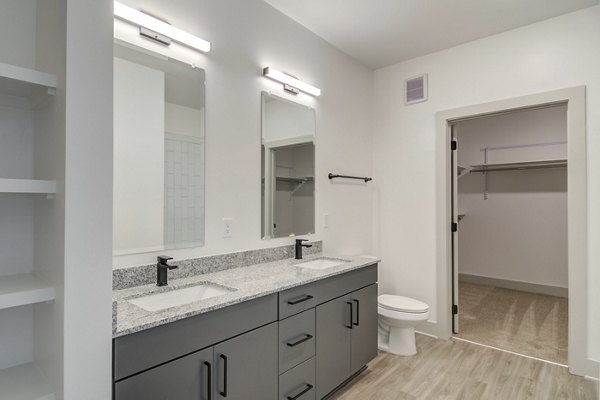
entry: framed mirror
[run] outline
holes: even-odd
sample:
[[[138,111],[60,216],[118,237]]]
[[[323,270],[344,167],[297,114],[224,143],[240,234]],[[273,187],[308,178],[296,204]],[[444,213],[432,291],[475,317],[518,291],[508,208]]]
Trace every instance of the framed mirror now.
[[[203,70],[120,41],[114,41],[114,200],[113,250],[115,255],[140,253],[178,248],[203,246],[205,219],[204,211],[205,113],[205,74]]]
[[[315,233],[315,159],[316,119],[314,109],[265,92],[262,92],[262,101],[262,238],[267,239]]]

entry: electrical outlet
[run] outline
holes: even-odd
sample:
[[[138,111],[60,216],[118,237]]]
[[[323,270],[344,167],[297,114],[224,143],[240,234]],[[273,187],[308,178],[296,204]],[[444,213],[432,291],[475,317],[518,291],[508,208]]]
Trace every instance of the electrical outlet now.
[[[223,221],[223,229],[224,229],[223,233],[223,237],[226,238],[231,238],[233,235],[233,218],[224,218]]]

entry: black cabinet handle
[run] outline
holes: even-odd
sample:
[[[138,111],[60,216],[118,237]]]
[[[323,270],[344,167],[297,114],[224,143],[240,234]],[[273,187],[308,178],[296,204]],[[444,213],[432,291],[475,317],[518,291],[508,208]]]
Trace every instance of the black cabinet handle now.
[[[204,364],[207,368],[207,390],[208,388],[207,400],[212,400],[212,366],[210,362],[204,360]]]
[[[221,353],[220,357],[223,361],[223,367],[224,365],[223,372],[223,391],[220,392],[220,395],[225,398],[227,397],[227,388],[228,368],[228,357],[222,354]]]
[[[352,323],[356,326],[359,326],[359,316],[360,304],[359,300],[354,299],[353,302],[357,303],[356,304],[356,323]]]
[[[287,399],[290,400],[295,400],[299,398],[306,393],[312,389],[313,389],[313,385],[310,384],[306,384],[306,387],[301,392],[294,396],[289,396],[288,394]]]
[[[287,301],[288,304],[293,305],[294,305],[313,299],[313,296],[309,295],[306,295],[299,298],[292,300]]]
[[[350,307],[350,317],[349,321],[350,321],[349,325],[346,325],[347,328],[352,329],[353,329],[353,303],[351,302],[346,302]]]
[[[313,336],[309,334],[305,334],[305,337],[295,342],[289,343],[291,342],[286,342],[287,346],[291,347],[295,347],[296,346],[313,338]]]

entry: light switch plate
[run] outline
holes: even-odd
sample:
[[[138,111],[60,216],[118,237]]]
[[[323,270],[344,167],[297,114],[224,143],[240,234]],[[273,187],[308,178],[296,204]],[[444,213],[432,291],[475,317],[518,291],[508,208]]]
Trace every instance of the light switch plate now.
[[[327,229],[329,226],[329,213],[324,213],[323,216],[323,228]]]

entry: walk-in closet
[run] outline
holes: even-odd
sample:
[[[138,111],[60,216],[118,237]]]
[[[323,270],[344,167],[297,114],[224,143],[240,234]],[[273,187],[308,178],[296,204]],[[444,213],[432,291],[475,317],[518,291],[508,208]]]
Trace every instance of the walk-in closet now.
[[[539,108],[515,111],[459,121],[451,127],[456,149],[453,156],[455,193],[452,206],[458,223],[454,246],[456,275],[455,296],[458,301],[457,317],[454,322],[455,336],[459,338],[567,365],[568,302],[567,177],[567,105],[559,104]]]

